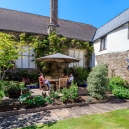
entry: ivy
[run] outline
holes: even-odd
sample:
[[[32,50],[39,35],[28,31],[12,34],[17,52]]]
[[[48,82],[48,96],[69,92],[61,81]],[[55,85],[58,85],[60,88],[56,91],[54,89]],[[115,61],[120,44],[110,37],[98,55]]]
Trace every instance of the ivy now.
[[[85,56],[88,60],[87,59],[87,64],[89,64],[89,61],[91,57],[91,55],[94,50],[93,45],[91,43],[84,41],[72,39],[68,39],[65,37],[61,35],[58,35],[54,32],[53,31],[50,35],[44,36],[31,35],[23,34],[20,35],[20,41],[22,41],[24,43],[28,43],[32,45],[35,49],[34,51],[35,51],[36,58],[41,57],[52,54],[57,53],[61,53],[65,54],[66,53],[68,49],[73,48],[86,50],[86,54]],[[37,65],[41,68],[46,69],[46,64],[49,65],[51,64],[41,62],[37,62]],[[47,67],[51,68],[48,66],[47,66]]]
[[[53,32],[49,35],[44,36],[42,35],[37,35],[26,33],[22,33],[19,35],[17,43],[21,45],[25,45],[32,46],[36,49],[34,49],[35,54],[35,58],[36,58],[52,54],[57,53],[61,53],[65,54],[66,53],[68,49],[73,48],[79,49],[83,49],[87,51],[85,56],[88,60],[87,61],[88,64],[90,59],[93,51],[94,50],[92,45],[91,43],[79,40],[72,39],[68,39],[65,37],[61,35],[58,35],[54,32]],[[5,34],[1,36],[6,38],[5,41],[1,39],[1,42],[2,40],[3,44],[8,44],[3,42],[7,42],[11,44],[12,41],[15,44],[16,41],[15,40],[16,37],[8,34],[9,35]],[[41,62],[37,62],[37,66],[39,66],[41,68],[46,69],[46,64],[49,65],[51,64]],[[19,57],[17,56],[15,58],[16,59]],[[15,59],[13,58],[12,58],[13,61]],[[8,48],[8,45],[7,47],[4,48]],[[2,43],[1,46],[2,48]],[[12,55],[11,53],[10,55]]]

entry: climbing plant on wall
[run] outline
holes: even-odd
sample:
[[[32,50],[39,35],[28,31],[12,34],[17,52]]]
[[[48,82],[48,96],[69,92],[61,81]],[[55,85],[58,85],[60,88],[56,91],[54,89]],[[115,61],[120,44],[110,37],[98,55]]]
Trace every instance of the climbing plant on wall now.
[[[65,37],[61,35],[58,35],[54,32],[53,32],[49,35],[38,35],[34,34],[22,33],[17,36],[14,36],[13,34],[13,42],[17,42],[19,44],[32,46],[36,49],[34,49],[35,53],[35,58],[36,58],[52,54],[60,52],[66,54],[68,50],[69,49],[74,48],[79,49],[83,49],[87,51],[85,56],[88,60],[87,59],[87,64],[89,60],[93,51],[93,46],[89,42],[78,40],[72,39],[68,39]],[[41,62],[37,62],[38,67],[45,69],[46,67],[46,63]],[[10,42],[11,44],[12,40],[8,39],[7,38],[7,42]],[[7,35],[5,34],[1,36],[7,37]],[[16,59],[19,57],[17,56],[15,59]],[[8,36],[11,36],[9,33]],[[12,60],[14,60],[13,57]],[[49,65],[51,65],[50,63]]]
[[[73,48],[79,49],[83,49],[87,51],[85,56],[88,60],[87,61],[88,64],[91,57],[91,55],[94,49],[93,48],[92,44],[88,42],[79,40],[72,39],[68,39],[65,37],[61,35],[58,35],[54,32],[53,32],[49,35],[44,36],[42,35],[38,35],[24,34],[24,33],[19,36],[20,38],[20,42],[27,43],[27,44],[31,44],[35,49],[34,48],[35,54],[35,56],[36,58],[52,54],[60,52],[58,53],[65,53],[63,54],[67,53],[68,49]],[[37,64],[38,66],[43,68],[44,70],[46,67],[46,63],[41,62],[37,62]]]
[[[87,61],[88,64],[91,57],[91,55],[94,49],[93,48],[92,44],[89,43],[89,42],[78,40],[72,39],[68,39],[63,36],[59,35],[58,35],[54,32],[53,31],[50,35],[46,36],[45,37],[41,39],[42,38],[38,38],[34,39],[34,45],[35,49],[36,57],[41,57],[46,55],[50,55],[51,54],[61,52],[59,53],[64,53],[64,54],[66,53],[68,49],[73,48],[79,49],[83,49],[87,51],[85,56],[88,60]],[[39,62],[40,64],[40,66],[44,64],[43,62]]]

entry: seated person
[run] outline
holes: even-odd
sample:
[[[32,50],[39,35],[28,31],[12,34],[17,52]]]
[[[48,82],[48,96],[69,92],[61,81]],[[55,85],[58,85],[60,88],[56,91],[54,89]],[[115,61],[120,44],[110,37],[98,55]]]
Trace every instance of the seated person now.
[[[41,76],[39,76],[40,82],[44,82],[43,83],[48,85],[49,89],[51,88],[51,85],[49,81],[47,80],[49,79],[45,79],[43,75],[43,73],[38,74]]]
[[[68,76],[67,75],[63,75],[65,76],[63,77],[68,79]]]
[[[74,79],[73,74],[72,76],[72,72],[68,78],[68,84],[70,85]]]

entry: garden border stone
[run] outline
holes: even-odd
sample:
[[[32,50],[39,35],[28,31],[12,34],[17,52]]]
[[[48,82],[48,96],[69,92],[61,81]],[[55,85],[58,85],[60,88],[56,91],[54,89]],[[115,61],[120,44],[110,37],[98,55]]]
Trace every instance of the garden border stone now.
[[[81,103],[70,104],[62,105],[55,106],[43,107],[29,109],[25,109],[17,110],[12,111],[0,112],[0,117],[4,117],[16,115],[30,113],[34,113],[47,110],[60,109],[65,108],[69,108],[79,106],[83,106],[91,104],[100,103],[104,103],[108,101],[106,100],[103,100],[94,102],[87,103],[89,102]]]

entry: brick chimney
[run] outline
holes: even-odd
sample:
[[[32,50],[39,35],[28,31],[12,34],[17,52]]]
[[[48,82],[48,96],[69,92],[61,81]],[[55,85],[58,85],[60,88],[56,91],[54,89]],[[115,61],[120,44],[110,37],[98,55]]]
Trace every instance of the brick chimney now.
[[[58,32],[59,27],[58,22],[58,0],[49,0],[51,1],[50,4],[50,22],[48,28],[48,34],[49,34],[53,31]]]

